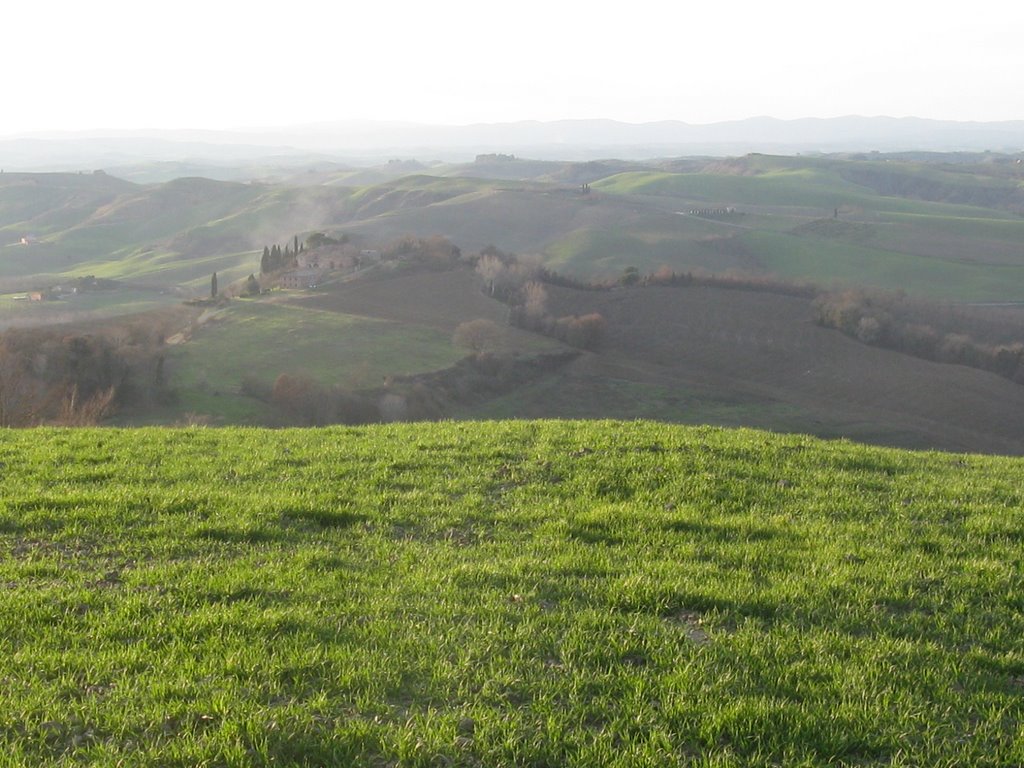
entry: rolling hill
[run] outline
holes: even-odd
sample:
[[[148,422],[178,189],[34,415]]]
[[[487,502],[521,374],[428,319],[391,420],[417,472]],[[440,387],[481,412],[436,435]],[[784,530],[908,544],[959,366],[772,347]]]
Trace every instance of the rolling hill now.
[[[382,182],[359,186],[351,170],[283,184],[243,184],[190,178],[137,186],[103,174],[0,174],[0,275],[10,281],[42,274],[53,276],[89,274],[197,288],[215,268],[233,278],[251,272],[262,245],[319,229],[346,231],[378,244],[409,234],[442,234],[468,253],[490,244],[512,251],[542,254],[554,268],[581,277],[615,277],[628,265],[650,272],[663,265],[679,270],[748,271],[822,283],[864,283],[953,300],[1006,301],[1024,298],[1022,173],[1011,156],[892,158],[870,155],[834,157],[777,157],[758,155],[722,160],[563,163],[486,158],[471,164],[441,166],[395,163],[382,168]],[[733,210],[733,216],[693,215],[694,211]],[[395,178],[403,170],[416,173]]]
[[[224,285],[257,270],[259,248],[314,231],[345,234],[376,248],[409,234],[446,236],[468,256],[490,244],[539,257],[547,267],[575,278],[617,281],[625,270],[769,275],[826,286],[868,285],[957,302],[1018,302],[1024,299],[1024,222],[1020,215],[1021,172],[1012,156],[866,156],[691,158],[638,163],[555,163],[490,156],[460,167],[391,163],[377,183],[353,188],[329,170],[309,184],[248,184],[185,178],[159,184],[132,184],[105,174],[0,174],[0,273],[9,293],[0,299],[0,321],[7,325],[44,321],[73,322],[161,306],[206,293],[214,270]],[[872,348],[812,325],[808,300],[714,288],[597,292],[552,291],[555,315],[600,312],[610,324],[607,346],[524,389],[446,411],[458,416],[644,416],[675,421],[749,425],[911,446],[1022,453],[1019,385],[980,371],[928,362]],[[504,321],[508,309],[481,296],[461,268],[438,274],[378,274],[371,282],[339,283],[305,298],[279,296],[268,305],[233,309],[174,352],[183,398],[171,421],[191,412],[229,423],[267,423],[266,409],[238,392],[246,362],[231,368],[231,349],[247,349],[267,387],[281,372],[312,372],[323,385],[363,386],[389,375],[420,375],[452,365],[458,355],[449,341],[456,325],[482,317]],[[50,302],[17,302],[15,292],[76,279],[84,274],[115,281],[116,289]],[[287,317],[311,331],[307,342],[288,348]],[[523,333],[512,346],[525,352],[543,349],[549,340]],[[410,339],[430,354],[413,365],[404,360]],[[360,345],[373,328],[391,341]],[[416,173],[395,178],[396,166]]]
[[[670,422],[755,427],[908,447],[1024,455],[1024,388],[1005,377],[974,368],[930,361],[861,343],[837,331],[815,325],[812,298],[697,284],[669,287],[645,286],[598,291],[547,286],[546,310],[554,317],[600,313],[608,325],[603,344],[514,389],[444,400],[439,416],[450,418],[650,418]],[[175,407],[162,413],[163,422],[180,422],[189,413],[217,423],[275,424],[281,417],[246,392],[242,382],[255,379],[266,392],[281,373],[310,375],[320,383],[380,394],[381,381],[394,376],[423,375],[452,367],[466,353],[451,343],[457,325],[482,318],[497,323],[505,335],[497,352],[526,358],[570,348],[549,338],[507,326],[508,307],[481,292],[478,279],[466,268],[435,270],[409,269],[325,286],[314,292],[289,292],[232,303],[168,354],[168,371],[179,398]],[[990,319],[996,329],[1018,339],[1020,329],[1001,316]],[[152,423],[153,414],[125,414],[121,423]]]

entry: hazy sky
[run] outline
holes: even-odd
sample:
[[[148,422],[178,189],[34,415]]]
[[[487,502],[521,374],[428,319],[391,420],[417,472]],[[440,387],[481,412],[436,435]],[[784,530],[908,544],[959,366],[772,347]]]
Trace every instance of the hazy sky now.
[[[107,128],[238,128],[366,118],[452,124],[603,117],[632,122],[673,119],[697,124],[766,114],[780,118],[882,115],[967,120],[1024,119],[1024,3],[897,0],[733,2],[522,0],[506,4],[452,0],[277,1],[189,0],[157,4],[128,0],[16,0],[5,7],[0,55],[0,136],[35,130]]]

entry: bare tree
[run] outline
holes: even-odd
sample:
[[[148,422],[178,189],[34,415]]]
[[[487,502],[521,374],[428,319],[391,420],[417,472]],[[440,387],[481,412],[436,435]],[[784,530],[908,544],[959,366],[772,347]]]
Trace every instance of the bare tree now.
[[[548,296],[546,288],[542,283],[535,281],[530,281],[525,284],[523,288],[524,310],[526,317],[531,320],[538,320],[546,314]]]
[[[484,318],[480,318],[462,323],[455,330],[453,336],[453,343],[457,346],[469,349],[475,353],[491,350],[495,347],[501,335],[501,329],[495,322]]]
[[[478,261],[476,267],[476,271],[480,276],[484,283],[485,288],[489,295],[495,296],[496,288],[500,283],[503,275],[506,269],[504,262],[496,255],[483,255]]]

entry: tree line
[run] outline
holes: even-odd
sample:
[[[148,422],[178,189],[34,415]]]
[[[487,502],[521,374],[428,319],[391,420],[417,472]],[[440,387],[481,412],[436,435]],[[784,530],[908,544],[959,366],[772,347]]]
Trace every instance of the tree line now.
[[[352,425],[411,420],[434,420],[447,417],[452,407],[492,397],[541,378],[574,359],[578,352],[564,352],[524,358],[482,352],[464,358],[449,368],[425,373],[391,377],[381,387],[358,391],[321,383],[306,375],[282,373],[269,386],[252,376],[242,383],[242,392],[276,406],[282,423],[290,425],[317,426],[332,424]]]
[[[908,298],[904,293],[852,289],[818,295],[813,304],[815,322],[822,326],[836,329],[866,344],[883,347],[937,362],[958,364],[989,371],[1024,385],[1024,341],[1024,327],[1007,316],[1001,318],[985,317],[968,309]]]
[[[87,333],[73,332],[61,327],[13,329],[0,334],[0,427],[23,427],[47,424],[73,426],[94,425],[109,417],[121,407],[167,401],[171,396],[165,376],[164,338],[167,331],[167,318],[152,316]]]
[[[260,265],[260,273],[266,275],[296,266],[297,255],[305,250],[304,244],[300,242],[296,234],[293,238],[293,244],[286,243],[283,250],[279,244],[264,245]]]
[[[542,266],[538,257],[524,257],[508,254],[493,246],[488,246],[480,252],[476,260],[475,269],[485,293],[509,305],[509,324],[557,339],[574,347],[590,350],[597,349],[604,341],[607,331],[607,323],[600,313],[595,312],[578,315],[557,316],[548,311],[548,294],[545,283],[578,288],[582,284],[561,276]]]

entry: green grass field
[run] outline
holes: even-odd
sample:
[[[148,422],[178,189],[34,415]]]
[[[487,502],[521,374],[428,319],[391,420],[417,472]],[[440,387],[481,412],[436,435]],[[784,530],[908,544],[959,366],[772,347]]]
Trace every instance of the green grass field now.
[[[700,238],[679,237],[659,243],[661,253],[644,243],[629,243],[632,234],[627,226],[611,238],[588,232],[574,233],[546,247],[554,265],[586,274],[587,265],[597,264],[611,271],[631,258],[645,270],[656,259],[678,271],[697,267],[719,272],[737,268],[822,284],[865,285],[899,288],[916,295],[960,301],[1005,301],[1024,297],[1024,255],[1019,246],[1023,225],[1019,217],[1002,208],[884,194],[865,184],[894,177],[902,178],[910,189],[923,188],[956,200],[1011,191],[1017,186],[1008,181],[940,171],[922,164],[848,163],[800,158],[775,158],[762,156],[724,162],[734,171],[741,166],[745,173],[729,173],[713,166],[701,173],[626,172],[595,182],[594,190],[635,200],[638,205],[661,198],[680,206],[737,207],[746,215],[720,223],[706,222],[710,234],[738,236],[744,250],[709,251]],[[840,215],[835,227],[827,227],[834,213]]]
[[[889,450],[755,432],[611,422],[495,422],[306,430],[38,430],[0,433],[4,479],[0,507],[0,741],[4,765],[791,766],[1015,766],[1024,763],[1024,467],[1019,460]]]
[[[821,285],[863,285],[887,289],[897,286],[913,286],[913,293],[923,297],[961,301],[994,301],[1017,300],[1024,295],[1024,257],[1016,264],[983,264],[927,257],[829,239],[804,237],[765,231],[744,233],[742,239],[750,252],[755,253],[768,271],[781,277],[812,282]]]
[[[61,323],[79,323],[147,312],[170,306],[180,306],[181,298],[152,290],[120,289],[88,292],[54,301],[29,302],[24,300],[26,293],[0,294],[0,328],[16,325],[41,325]]]
[[[171,385],[179,392],[177,412],[202,414],[227,423],[265,423],[267,407],[238,392],[244,378],[252,377],[269,388],[281,373],[310,376],[326,386],[335,385],[354,389],[380,387],[384,377],[446,368],[466,354],[453,346],[450,334],[430,328],[374,319],[292,304],[239,299],[221,312],[186,343],[174,348],[170,355]]]

